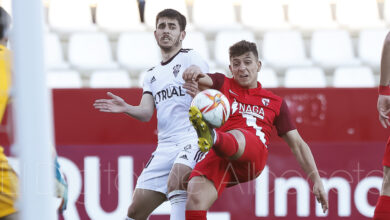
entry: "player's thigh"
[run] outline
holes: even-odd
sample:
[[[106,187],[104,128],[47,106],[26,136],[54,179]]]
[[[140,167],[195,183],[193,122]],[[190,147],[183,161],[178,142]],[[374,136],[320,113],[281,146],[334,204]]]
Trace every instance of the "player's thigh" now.
[[[188,210],[208,210],[218,197],[218,193],[213,183],[208,179],[204,176],[196,176],[192,178],[191,178],[190,182],[189,182],[187,191],[188,195],[187,203],[186,208]]]
[[[133,199],[131,204],[128,210],[128,216],[135,219],[146,219],[153,211],[155,209],[162,203],[166,200],[166,195],[160,192],[144,189],[136,188],[134,192]]]
[[[188,182],[188,179],[191,173],[192,169],[192,168],[186,165],[178,163],[175,163],[173,166],[168,178],[168,193],[173,191],[174,190],[186,190]]]
[[[383,183],[382,189],[382,193],[381,194],[383,195],[390,196],[390,167],[386,166],[384,166]]]

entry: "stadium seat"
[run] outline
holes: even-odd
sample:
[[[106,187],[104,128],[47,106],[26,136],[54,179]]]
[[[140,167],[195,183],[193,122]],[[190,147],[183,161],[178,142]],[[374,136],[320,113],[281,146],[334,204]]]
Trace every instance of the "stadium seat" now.
[[[96,30],[96,26],[92,22],[92,18],[91,9],[88,1],[70,0],[51,0],[49,5],[48,16],[49,25],[56,31],[66,33],[78,31],[92,31]]]
[[[82,86],[82,80],[80,75],[77,71],[71,70],[64,70],[60,71],[52,71],[48,72],[47,77],[47,86],[50,88],[81,88]]]
[[[285,18],[283,6],[283,2],[280,0],[242,0],[241,5],[241,21],[243,25],[250,28],[255,31],[264,31],[284,29],[289,29],[290,27]]]
[[[363,63],[368,65],[377,70],[379,70],[380,62],[384,40],[388,32],[388,30],[384,29],[376,30],[364,30],[360,32],[358,42],[358,54]]]
[[[332,15],[331,5],[329,0],[295,0],[289,1],[288,10],[288,15],[289,21],[291,25],[300,29],[304,31],[309,31],[323,29],[333,29],[338,27],[339,25],[333,20]]]
[[[108,38],[105,34],[101,33],[85,32],[87,33],[76,33],[71,35],[69,39],[69,43],[68,50],[69,61],[73,67],[82,70],[110,69],[114,69],[119,66],[114,62],[110,45]]]
[[[275,88],[279,86],[278,78],[275,71],[271,68],[262,68],[258,74],[258,80],[264,88]]]
[[[215,62],[214,64],[210,59],[209,51],[207,43],[206,37],[203,32],[197,32],[193,31],[191,32],[187,32],[186,36],[183,42],[183,48],[190,48],[196,50],[201,56],[204,59],[208,62],[209,66],[215,66]]]
[[[236,16],[234,7],[233,0],[212,0],[214,1],[206,0],[193,0],[192,20],[195,27],[200,30],[204,31],[207,33],[215,33],[222,30],[238,30],[243,27],[236,21]]]
[[[12,0],[1,0],[1,8],[2,6],[4,10],[11,15],[12,15]]]
[[[372,87],[376,86],[375,79],[374,75],[371,69],[367,67],[340,67],[335,70],[333,78],[333,86],[336,87]]]
[[[147,0],[146,2],[145,0],[144,20],[147,26],[151,28],[151,29],[155,29],[156,23],[155,25],[156,19],[156,15],[161,11],[168,8],[171,8],[176,10],[183,14],[187,19],[187,23],[189,23],[189,20],[187,7],[185,1],[181,0]]]
[[[360,61],[355,57],[353,49],[352,42],[350,36],[348,32],[344,30],[329,30],[327,31],[315,31],[312,36],[311,41],[311,56],[313,61],[318,65],[326,69],[334,68],[340,66],[355,66],[360,64]]]
[[[46,68],[51,70],[58,69],[65,69],[69,68],[69,64],[64,60],[64,55],[59,37],[56,34],[52,33],[48,33],[46,34],[45,35],[45,42],[44,40],[45,46],[45,62]]]
[[[120,65],[125,68],[129,70],[131,75],[136,75],[140,70],[144,71],[154,66],[158,65],[161,61],[161,55],[160,50],[155,40],[154,36],[152,32],[139,32],[135,33],[124,33],[119,36],[117,47],[117,58]]]
[[[388,26],[390,23],[390,0],[384,0],[383,7],[383,16],[386,23]]]
[[[129,76],[126,71],[120,70],[117,70],[113,71],[96,71],[92,73],[89,82],[89,86],[92,88],[127,88],[131,87],[131,81]]]
[[[337,0],[336,3],[336,18],[339,23],[343,26],[348,28],[351,30],[361,30],[367,28],[384,28],[385,24],[379,17],[379,12],[378,8],[377,1],[373,0]]]
[[[145,26],[141,23],[138,5],[137,1],[133,0],[98,0],[96,8],[96,22],[99,28],[105,31],[111,32],[115,32],[132,31],[137,30],[135,31],[145,30]]]
[[[249,31],[239,31],[241,32],[233,31],[220,31],[222,32],[217,33],[215,43],[215,59],[218,65],[225,69],[228,68],[229,62],[229,47],[233,45],[235,43],[242,40],[247,40],[251,42],[255,42],[255,37],[253,33]]]
[[[301,33],[297,31],[276,31],[274,32],[267,32],[264,34],[263,45],[262,49],[264,62],[271,66],[275,68],[285,68],[295,66],[309,66],[313,63],[307,58],[304,46],[304,42]]]
[[[326,87],[326,79],[324,71],[320,68],[316,67],[312,67],[308,68],[291,68],[286,71],[284,81],[284,86],[288,88],[321,88]]]

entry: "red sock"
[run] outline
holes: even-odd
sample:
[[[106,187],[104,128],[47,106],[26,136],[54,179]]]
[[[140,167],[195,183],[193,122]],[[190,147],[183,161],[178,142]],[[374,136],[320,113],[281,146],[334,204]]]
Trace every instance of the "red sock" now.
[[[206,213],[207,215],[207,211],[205,210],[186,210],[186,220],[207,220]]]
[[[213,147],[217,154],[218,154],[223,157],[230,157],[234,155],[237,152],[238,148],[238,143],[234,136],[232,134],[223,132],[216,132],[217,139]]]
[[[388,196],[380,196],[375,209],[374,216],[373,220],[390,220],[390,197]]]

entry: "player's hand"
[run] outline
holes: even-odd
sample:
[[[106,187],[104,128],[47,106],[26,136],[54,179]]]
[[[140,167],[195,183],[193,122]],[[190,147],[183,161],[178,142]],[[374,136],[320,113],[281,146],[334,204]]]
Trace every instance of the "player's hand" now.
[[[379,95],[378,97],[377,108],[379,115],[379,120],[383,127],[386,128],[390,126],[389,116],[388,116],[390,112],[390,96],[384,95]]]
[[[60,165],[59,165],[57,157],[55,159],[55,193],[57,198],[61,198],[62,200],[60,205],[58,208],[58,212],[61,214],[66,210],[68,201],[68,186],[60,169]]]
[[[184,83],[183,88],[187,89],[186,90],[186,94],[187,92],[191,97],[195,97],[198,92],[199,94],[198,82],[196,81],[189,81]]]
[[[201,69],[197,66],[196,65],[192,65],[189,67],[184,71],[182,76],[184,81],[186,82],[195,81],[197,82],[199,79],[205,77],[206,75],[202,73]]]
[[[321,180],[320,180],[316,182],[315,181],[313,188],[313,192],[318,202],[321,203],[322,209],[323,209],[323,213],[327,213],[325,212],[327,211],[329,206],[328,203],[327,195],[326,194]]]
[[[95,100],[95,101],[93,105],[95,108],[102,112],[121,113],[123,113],[127,111],[127,108],[128,104],[120,97],[115,95],[110,92],[107,92],[107,95],[113,99],[101,99]]]

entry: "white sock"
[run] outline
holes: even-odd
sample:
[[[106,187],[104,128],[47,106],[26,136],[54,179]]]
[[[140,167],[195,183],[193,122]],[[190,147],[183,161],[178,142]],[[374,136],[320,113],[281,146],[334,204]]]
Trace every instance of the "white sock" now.
[[[168,194],[168,198],[171,204],[171,209],[170,220],[184,220],[185,218],[185,211],[187,196],[187,192],[184,190],[175,190],[169,193]]]
[[[135,219],[127,217],[126,218],[125,220],[135,220]]]

